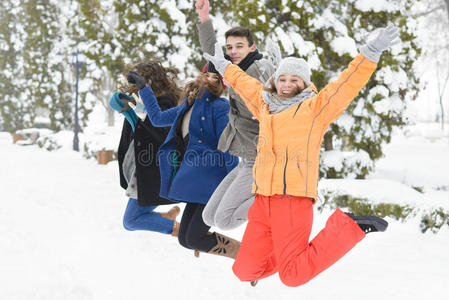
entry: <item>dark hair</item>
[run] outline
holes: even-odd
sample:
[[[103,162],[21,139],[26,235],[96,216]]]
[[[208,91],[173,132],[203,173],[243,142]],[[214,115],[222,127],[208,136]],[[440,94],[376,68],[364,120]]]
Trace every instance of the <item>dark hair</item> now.
[[[182,91],[178,86],[176,80],[177,74],[179,73],[178,69],[170,67],[163,67],[160,61],[153,60],[149,60],[144,62],[129,66],[128,67],[129,71],[135,71],[144,78],[146,82],[151,81],[151,86],[154,93],[156,97],[166,94],[172,94],[177,100],[180,96]],[[138,90],[135,85],[129,85],[120,88],[122,92],[130,94],[135,93],[137,94]]]
[[[204,83],[206,75],[205,73],[200,73],[196,79],[187,83],[184,88],[181,97],[179,98],[178,105],[183,104],[186,97],[188,102],[191,103],[197,98],[201,98],[203,95],[205,90],[204,87],[207,88],[210,93],[215,97],[220,97],[224,90],[224,88],[220,79],[218,79],[216,83],[208,83],[210,82]]]
[[[251,31],[248,29],[250,28],[242,27],[234,27],[230,29],[225,33],[225,37],[226,39],[230,36],[246,37],[247,40],[249,44],[249,46],[252,46],[254,44],[254,40]]]

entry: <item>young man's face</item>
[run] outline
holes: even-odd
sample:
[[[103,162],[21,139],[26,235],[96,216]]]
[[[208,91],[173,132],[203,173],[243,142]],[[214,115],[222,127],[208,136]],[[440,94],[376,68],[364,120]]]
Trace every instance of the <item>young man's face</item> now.
[[[250,47],[249,44],[248,40],[246,37],[234,36],[229,36],[226,40],[226,54],[231,57],[231,59],[233,64],[238,64],[251,52],[255,51],[256,49],[256,45],[254,44]]]

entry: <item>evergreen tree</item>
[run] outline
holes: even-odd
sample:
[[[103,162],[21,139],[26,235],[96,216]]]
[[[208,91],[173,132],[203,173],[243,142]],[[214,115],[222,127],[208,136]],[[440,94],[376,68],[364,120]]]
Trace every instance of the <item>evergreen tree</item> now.
[[[72,91],[69,83],[66,79],[67,75],[65,70],[60,62],[55,58],[59,50],[54,46],[60,44],[63,36],[60,31],[59,18],[61,14],[58,8],[52,1],[46,0],[33,0],[31,1],[22,1],[22,5],[25,14],[24,23],[24,31],[25,31],[23,60],[24,68],[24,78],[26,82],[24,89],[26,99],[31,102],[34,109],[39,108],[43,108],[48,111],[51,129],[56,130],[71,127],[72,123],[72,106],[71,95]]]
[[[346,0],[326,1],[322,0],[300,1],[286,0],[244,1],[234,0],[226,3],[211,3],[231,24],[249,27],[255,34],[256,43],[263,44],[265,36],[270,36],[274,40],[279,42],[284,53],[305,58],[312,67],[312,80],[319,90],[338,75],[348,64],[357,53],[359,47],[365,43],[370,32],[379,27],[385,27],[389,23],[393,23],[401,29],[402,45],[383,54],[375,74],[358,96],[340,118],[331,125],[325,136],[323,146],[321,175],[330,178],[340,178],[348,175],[363,179],[374,166],[373,162],[382,156],[382,146],[390,141],[393,128],[405,124],[406,120],[403,114],[408,100],[414,99],[421,86],[415,72],[413,65],[421,51],[415,41],[416,22],[406,14],[415,2],[410,0],[392,0],[380,2],[361,0]]]
[[[227,2],[211,1],[211,13],[215,20],[215,28],[221,30],[222,19],[230,26],[240,25],[249,27],[254,33],[256,42],[261,49],[267,36],[279,42],[284,53],[305,58],[312,67],[312,80],[319,90],[337,76],[348,64],[368,38],[368,34],[378,27],[384,27],[389,23],[395,23],[401,30],[402,44],[382,56],[378,69],[368,84],[340,118],[331,125],[325,136],[323,146],[321,175],[330,178],[352,177],[364,178],[374,166],[374,161],[382,157],[382,146],[390,141],[393,128],[404,125],[407,121],[403,115],[407,102],[415,98],[421,86],[415,72],[414,63],[421,52],[415,41],[416,21],[406,16],[414,2],[410,0],[388,0],[380,2],[366,0],[330,1],[318,0],[304,1],[282,0],[260,0],[248,1],[232,0]],[[185,71],[186,76],[193,76],[204,62],[199,44],[196,27],[198,20],[192,1],[181,0],[159,1],[110,1],[78,0],[82,14],[80,25],[84,36],[91,46],[86,53],[96,64],[98,70],[89,75],[95,79],[99,88],[105,71],[110,72],[110,78],[116,81],[117,76],[124,73],[127,64],[134,63],[150,58],[161,59],[166,65],[170,64]]]
[[[25,82],[23,79],[23,46],[22,37],[24,33],[23,22],[24,13],[17,1],[12,0],[0,1],[0,57],[3,57],[0,61],[0,111],[2,122],[2,127],[9,132],[14,132],[28,126],[32,123],[34,116],[33,111],[27,101],[23,101],[23,89]]]
[[[60,61],[57,57],[57,51],[68,41],[64,31],[65,27],[60,23],[64,16],[57,6],[61,3],[50,0],[21,1],[7,0],[0,3],[1,12],[0,45],[0,55],[4,58],[0,62],[0,110],[4,129],[13,132],[23,128],[33,127],[38,110],[48,113],[51,129],[56,130],[73,127],[72,111],[74,92],[74,81],[70,78],[72,72],[66,63]]]

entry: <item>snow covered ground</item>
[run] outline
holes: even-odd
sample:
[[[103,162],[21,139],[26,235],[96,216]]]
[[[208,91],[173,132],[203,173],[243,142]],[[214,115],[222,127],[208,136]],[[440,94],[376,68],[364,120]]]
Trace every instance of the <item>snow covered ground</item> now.
[[[449,230],[446,226],[436,234],[429,233],[423,234],[419,231],[419,219],[412,219],[404,223],[388,219],[390,226],[386,233],[371,234],[335,265],[305,285],[297,288],[284,287],[276,275],[263,280],[254,288],[247,283],[241,283],[231,272],[232,259],[202,254],[198,260],[192,252],[181,247],[174,238],[162,234],[147,232],[128,232],[123,229],[121,221],[127,199],[119,185],[116,161],[104,166],[97,165],[94,160],[86,160],[79,154],[66,149],[50,152],[31,146],[13,145],[9,133],[0,133],[1,172],[0,245],[0,299],[192,299],[446,299],[449,279]],[[398,134],[386,148],[386,157],[377,163],[377,168],[368,181],[321,181],[320,186],[337,186],[352,193],[360,193],[376,201],[383,201],[387,198],[402,204],[408,201],[449,208],[449,184],[449,137],[425,125],[410,128],[405,134]],[[314,235],[321,229],[331,212],[315,213]],[[236,238],[241,238],[244,227],[224,233]],[[411,186],[423,187],[424,193],[417,193]]]

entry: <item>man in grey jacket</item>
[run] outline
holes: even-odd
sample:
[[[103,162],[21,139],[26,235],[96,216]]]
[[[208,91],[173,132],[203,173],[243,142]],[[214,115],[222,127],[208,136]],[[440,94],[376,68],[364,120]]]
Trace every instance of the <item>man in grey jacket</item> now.
[[[257,151],[259,124],[234,90],[230,89],[229,93],[230,103],[229,122],[219,140],[218,149],[223,152],[228,151],[232,154],[241,158],[239,165],[225,177],[212,196],[203,212],[203,219],[206,224],[224,229],[232,229],[244,223],[247,218],[248,211],[254,200],[254,196],[251,191],[253,181],[252,170]],[[274,66],[258,52],[251,33],[249,29],[244,27],[234,27],[226,32],[226,58],[236,64],[248,74],[262,82],[266,82],[274,72]],[[195,6],[201,22],[198,26],[200,44],[204,52],[214,55],[215,50],[216,36],[209,14],[209,0],[197,0]]]

